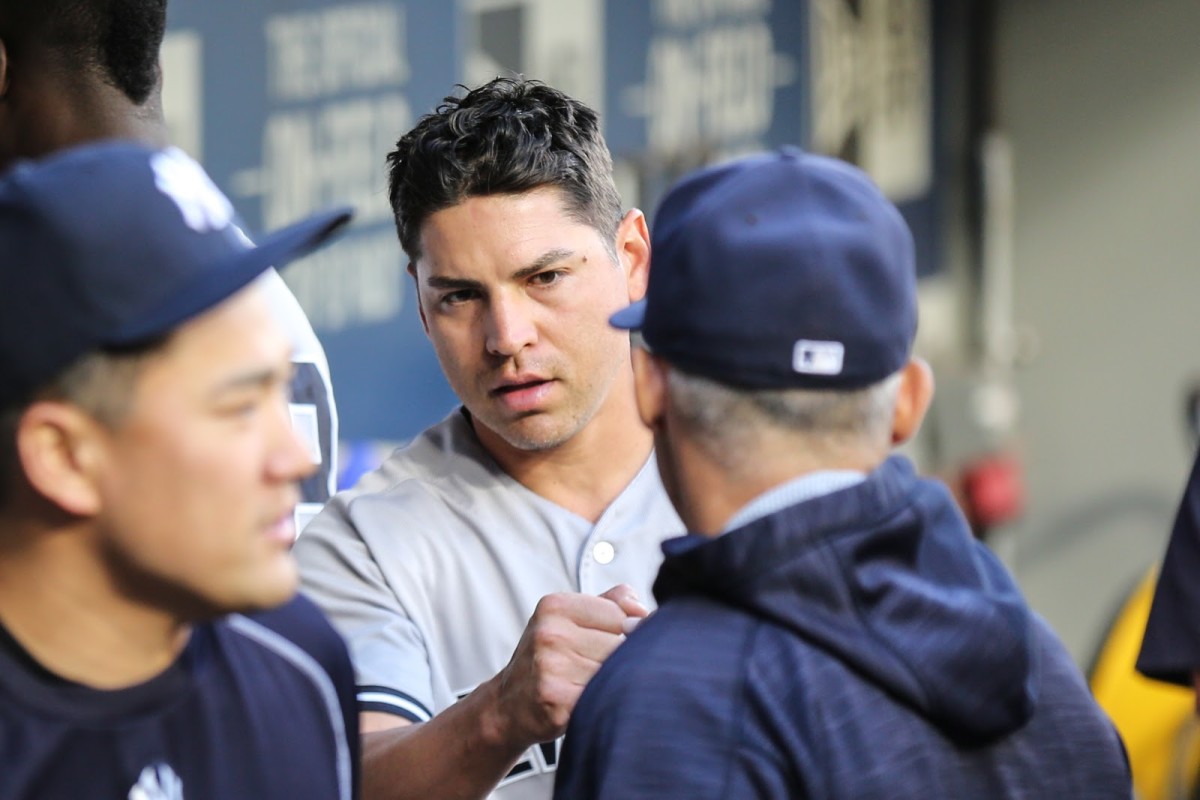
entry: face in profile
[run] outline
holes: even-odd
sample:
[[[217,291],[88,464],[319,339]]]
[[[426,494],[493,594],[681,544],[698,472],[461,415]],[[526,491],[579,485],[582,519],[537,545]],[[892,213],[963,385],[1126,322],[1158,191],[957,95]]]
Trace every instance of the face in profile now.
[[[568,215],[558,189],[544,188],[522,194],[473,197],[434,214],[422,225],[422,255],[415,265],[422,319],[450,385],[476,421],[509,447],[524,451],[552,449],[568,441],[602,412],[617,377],[629,369],[628,335],[610,328],[607,317],[644,292],[644,273],[630,264],[622,242],[645,231],[640,216],[628,215],[618,231],[616,259],[598,231]]]
[[[106,560],[124,590],[138,598],[192,615],[267,608],[285,601],[296,591],[297,571],[289,551],[295,533],[291,515],[299,494],[295,483],[313,470],[307,450],[291,429],[286,397],[290,349],[258,287],[253,285],[177,330],[161,353],[147,359],[135,385],[127,416],[102,435],[98,475],[101,509],[95,520]]]

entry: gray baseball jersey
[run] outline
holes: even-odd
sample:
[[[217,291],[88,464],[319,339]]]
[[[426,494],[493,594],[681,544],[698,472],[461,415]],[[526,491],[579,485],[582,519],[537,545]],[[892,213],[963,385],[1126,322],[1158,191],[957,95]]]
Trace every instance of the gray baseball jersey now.
[[[461,409],[392,455],[353,489],[337,495],[303,533],[296,546],[304,589],[330,616],[349,643],[357,674],[359,709],[385,711],[418,722],[425,721],[497,673],[507,664],[538,599],[549,593],[568,591],[598,594],[619,583],[629,583],[645,603],[652,601],[651,586],[662,558],[659,542],[682,533],[684,527],[667,499],[653,457],[594,525],[531,491],[502,471],[479,443]],[[551,797],[559,743],[531,748],[492,796],[498,800],[546,800]]]

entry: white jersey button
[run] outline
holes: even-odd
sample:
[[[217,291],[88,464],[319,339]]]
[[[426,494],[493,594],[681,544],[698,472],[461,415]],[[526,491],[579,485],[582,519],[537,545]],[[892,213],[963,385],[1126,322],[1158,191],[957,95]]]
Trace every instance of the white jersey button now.
[[[602,565],[606,565],[612,562],[615,557],[615,549],[613,545],[606,541],[602,541],[595,544],[592,551],[592,555],[595,561]]]

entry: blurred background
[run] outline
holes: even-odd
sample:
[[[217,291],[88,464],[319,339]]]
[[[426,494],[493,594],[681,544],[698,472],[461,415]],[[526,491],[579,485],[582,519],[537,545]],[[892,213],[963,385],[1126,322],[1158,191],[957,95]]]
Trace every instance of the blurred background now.
[[[353,202],[361,213],[348,239],[285,275],[327,347],[340,410],[346,483],[397,444],[446,414],[454,404],[419,325],[386,200],[383,159],[397,138],[459,83],[473,85],[512,70],[543,80],[586,100],[602,113],[625,202],[650,213],[664,186],[686,169],[751,150],[793,142],[858,163],[899,204],[915,234],[922,278],[919,351],[933,363],[939,384],[934,410],[911,455],[955,489],[978,532],[1009,563],[1034,606],[1058,629],[1082,668],[1089,669],[1129,593],[1160,558],[1194,447],[1187,408],[1200,372],[1200,4],[1193,0],[364,0],[172,0],[164,63],[167,112],[176,142],[202,160],[254,230],[267,230],[332,203]]]

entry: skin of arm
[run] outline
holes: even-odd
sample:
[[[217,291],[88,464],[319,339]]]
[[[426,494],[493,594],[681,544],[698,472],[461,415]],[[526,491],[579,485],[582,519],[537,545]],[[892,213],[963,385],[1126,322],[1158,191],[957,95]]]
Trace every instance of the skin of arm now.
[[[452,800],[481,800],[490,793],[530,745],[555,739],[564,732],[571,713],[587,682],[635,623],[648,614],[628,585],[618,585],[600,596],[566,593],[548,595],[540,601],[506,667],[467,696],[425,723],[415,724],[395,715],[378,712],[361,713],[363,800],[401,800],[436,797]]]

